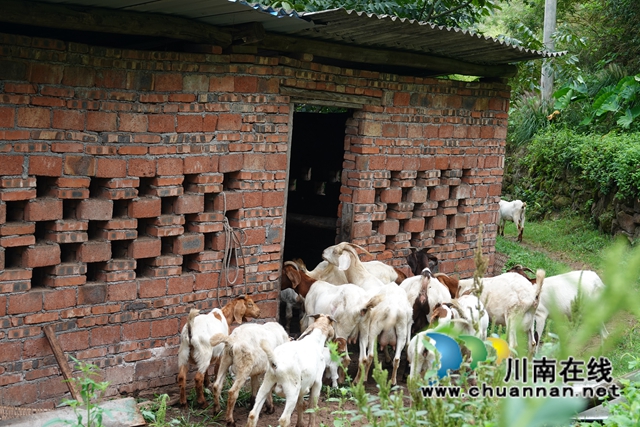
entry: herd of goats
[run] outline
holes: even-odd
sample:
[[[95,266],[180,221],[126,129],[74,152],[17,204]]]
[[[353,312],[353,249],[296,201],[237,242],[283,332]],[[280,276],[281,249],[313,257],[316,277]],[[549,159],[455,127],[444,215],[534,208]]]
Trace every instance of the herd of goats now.
[[[412,251],[406,261],[414,276],[408,277],[401,271],[380,261],[361,262],[357,250],[367,251],[355,244],[344,242],[325,249],[322,254],[323,261],[310,272],[301,260],[285,261],[282,271],[280,300],[286,306],[286,328],[276,322],[246,324],[247,319],[259,317],[261,311],[249,296],[241,296],[207,314],[192,309],[182,332],[178,359],[179,369],[180,404],[187,404],[186,381],[190,362],[196,364],[195,386],[197,402],[206,407],[204,387],[208,387],[207,369],[213,364],[217,372],[213,387],[213,410],[220,411],[220,396],[228,372],[235,379],[227,394],[226,426],[235,426],[233,411],[241,388],[249,378],[253,405],[246,427],[255,427],[264,403],[268,414],[273,412],[272,391],[286,398],[285,408],[279,422],[280,426],[289,426],[295,408],[301,425],[305,394],[310,394],[309,407],[316,407],[325,374],[334,388],[344,379],[344,367],[350,364],[346,344],[359,343],[358,370],[355,380],[366,379],[373,361],[376,342],[383,351],[393,350],[391,382],[396,385],[402,350],[406,350],[410,377],[422,376],[435,360],[435,355],[422,344],[429,326],[449,324],[460,332],[486,339],[489,323],[506,326],[509,347],[516,348],[518,332],[527,336],[528,351],[535,352],[550,310],[558,310],[568,316],[579,292],[585,297],[596,297],[605,285],[594,271],[576,271],[545,278],[544,270],[538,270],[532,279],[527,275],[534,272],[520,265],[498,276],[482,279],[480,286],[472,279],[459,279],[438,272],[438,258],[426,249]],[[288,332],[295,305],[305,314],[300,321],[302,334],[295,340],[291,340]],[[508,218],[516,223],[521,240],[524,223],[524,207],[521,201],[519,216]],[[341,360],[332,361],[328,341],[336,343]],[[316,411],[311,411],[310,425],[316,425]],[[233,323],[241,324],[229,334],[229,325]]]

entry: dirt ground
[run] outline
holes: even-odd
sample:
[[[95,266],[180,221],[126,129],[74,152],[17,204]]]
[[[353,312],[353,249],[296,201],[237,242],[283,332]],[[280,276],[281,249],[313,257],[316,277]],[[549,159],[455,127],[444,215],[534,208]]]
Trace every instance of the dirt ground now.
[[[200,410],[188,408],[183,408],[177,403],[178,388],[170,394],[172,405],[167,411],[167,420],[175,419],[189,423],[178,424],[182,426],[204,426],[225,425],[223,404],[221,413],[217,416],[212,413],[212,409]],[[339,402],[329,401],[324,388],[318,403],[319,408],[317,425],[334,426],[335,412],[340,409]],[[282,398],[278,401],[274,401],[274,412],[266,415],[264,407],[257,423],[258,427],[276,426],[285,406]],[[251,407],[246,403],[236,407],[234,411],[234,418],[238,427],[245,426]],[[365,385],[367,391],[372,394],[377,394],[377,386],[370,375],[369,380]],[[348,373],[354,378],[357,372],[357,362],[353,358]],[[343,409],[355,411],[356,407],[353,402],[347,402]],[[406,382],[402,381],[402,376],[400,371],[398,377],[399,385],[405,388],[405,395],[407,395]],[[297,412],[293,412],[290,425],[295,426],[297,421]],[[303,416],[303,424],[308,425],[310,415],[306,413]],[[362,425],[356,422],[351,425],[356,426]]]

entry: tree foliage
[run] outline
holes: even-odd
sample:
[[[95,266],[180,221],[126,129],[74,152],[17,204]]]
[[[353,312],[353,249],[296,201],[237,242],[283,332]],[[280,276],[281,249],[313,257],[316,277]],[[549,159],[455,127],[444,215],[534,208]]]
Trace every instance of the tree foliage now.
[[[483,17],[489,16],[493,11],[499,9],[498,0],[354,0],[264,0],[260,3],[270,6],[309,12],[339,8],[383,15],[389,15],[421,21],[430,22],[442,25],[464,28],[471,28]]]

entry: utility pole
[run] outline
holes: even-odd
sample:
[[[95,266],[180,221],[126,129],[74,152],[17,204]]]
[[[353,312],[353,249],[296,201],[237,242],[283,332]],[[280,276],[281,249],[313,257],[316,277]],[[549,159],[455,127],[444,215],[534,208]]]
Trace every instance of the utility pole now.
[[[543,39],[544,49],[548,51],[554,51],[555,49],[554,43],[552,39],[552,35],[555,31],[556,27],[556,18],[557,0],[545,0],[544,26],[543,33]],[[545,59],[543,65],[541,79],[541,96],[543,101],[548,101],[551,99],[553,91],[553,76],[550,64],[549,63],[550,59]]]

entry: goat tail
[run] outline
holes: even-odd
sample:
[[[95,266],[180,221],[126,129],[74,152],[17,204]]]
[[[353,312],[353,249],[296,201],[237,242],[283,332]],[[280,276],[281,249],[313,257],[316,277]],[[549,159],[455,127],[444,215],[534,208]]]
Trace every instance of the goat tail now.
[[[545,270],[539,268],[536,272],[536,300],[540,301],[539,300],[540,295],[545,277]]]
[[[229,344],[229,336],[221,333],[218,333],[213,335],[210,339],[210,343],[211,347],[214,347],[220,344],[224,344],[225,346]]]
[[[269,361],[269,363],[271,367],[274,371],[277,370],[277,364],[272,350],[267,340],[261,340],[260,342],[260,346],[265,353]]]
[[[188,317],[187,324],[187,328],[189,341],[191,341],[192,335],[193,322],[195,318],[196,317],[200,314],[200,310],[194,308],[190,310]]]
[[[378,294],[368,300],[364,307],[362,308],[361,313],[363,316],[369,312],[369,311],[375,307],[381,302],[384,300],[385,296],[381,294]]]

